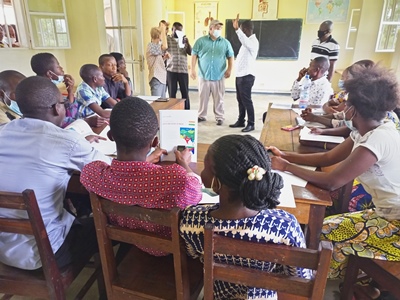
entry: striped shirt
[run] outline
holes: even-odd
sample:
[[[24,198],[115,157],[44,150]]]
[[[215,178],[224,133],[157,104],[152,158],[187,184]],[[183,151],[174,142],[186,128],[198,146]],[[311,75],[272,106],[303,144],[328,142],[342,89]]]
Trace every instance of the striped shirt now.
[[[167,62],[167,71],[177,73],[188,73],[188,64],[187,60],[186,45],[184,48],[180,48],[176,39],[168,35],[167,39],[168,47],[168,51],[171,55],[171,57]]]
[[[104,89],[103,87],[97,87],[94,91],[87,83],[83,82],[77,87],[76,96],[76,100],[78,103],[78,118],[84,118],[90,115],[94,114],[94,112],[89,106],[94,103],[101,105],[101,103],[107,100],[110,96]]]
[[[331,35],[325,42],[322,42],[318,39],[315,40],[312,45],[311,56],[311,60],[312,60],[317,57],[321,57],[321,56],[325,57],[329,60],[336,60],[338,59],[340,47],[336,40],[334,40]]]

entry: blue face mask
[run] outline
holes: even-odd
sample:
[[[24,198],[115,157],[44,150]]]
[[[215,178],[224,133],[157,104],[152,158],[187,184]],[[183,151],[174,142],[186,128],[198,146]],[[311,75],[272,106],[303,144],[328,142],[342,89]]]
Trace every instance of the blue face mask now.
[[[340,79],[339,78],[338,85],[339,89],[341,90],[345,90],[344,84],[344,80]]]
[[[218,29],[214,30],[213,35],[215,38],[219,38],[221,35],[221,30],[216,30]]]
[[[13,100],[3,91],[3,93],[5,97],[10,102],[10,106],[5,100],[4,102],[9,109],[20,116],[22,116],[22,113],[21,113],[17,103]]]
[[[350,110],[351,106],[350,108],[346,110],[348,111],[342,111],[342,115],[344,123],[351,131],[353,131],[358,130],[353,126],[352,119],[354,118],[355,112],[354,113],[350,120],[346,120],[346,113]]]
[[[57,80],[52,79],[51,81],[56,85],[57,85],[63,82],[64,80],[64,76],[62,75],[55,75],[59,77],[58,78]]]

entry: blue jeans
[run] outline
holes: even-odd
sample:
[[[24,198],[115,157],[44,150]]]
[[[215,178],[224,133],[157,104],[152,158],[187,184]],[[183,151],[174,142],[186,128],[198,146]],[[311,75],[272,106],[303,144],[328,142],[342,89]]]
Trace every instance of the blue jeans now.
[[[166,98],[166,84],[161,83],[159,80],[154,77],[153,77],[149,83],[150,85],[151,91],[151,95],[154,96],[159,96],[162,98]]]

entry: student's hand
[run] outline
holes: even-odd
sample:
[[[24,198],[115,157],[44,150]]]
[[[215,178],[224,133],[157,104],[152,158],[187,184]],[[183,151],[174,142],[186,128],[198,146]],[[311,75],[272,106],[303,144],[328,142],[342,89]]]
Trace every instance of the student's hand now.
[[[100,127],[104,125],[105,124],[109,125],[109,120],[108,118],[104,118],[99,116],[92,116],[94,117],[89,117],[84,119],[89,125],[91,127]]]
[[[315,116],[311,111],[305,110],[303,110],[301,115],[300,116],[306,121],[313,122],[315,120]]]
[[[182,39],[182,42],[186,45],[184,46],[189,46],[190,44],[186,35],[184,35]]]
[[[186,168],[190,163],[191,161],[192,154],[189,148],[186,148],[182,151],[175,150],[176,162],[180,165]]]
[[[239,26],[239,14],[237,14],[236,19],[232,20],[232,24],[235,30],[238,30]]]
[[[72,93],[73,92],[74,84],[74,80],[72,76],[68,74],[65,74],[64,77],[64,83],[68,92],[68,93]]]
[[[99,143],[100,140],[108,140],[105,138],[100,136],[94,135],[89,135],[84,138],[91,143],[95,142],[98,143]]]
[[[192,68],[190,75],[191,79],[196,80],[197,75],[196,72],[195,68]]]
[[[224,74],[225,79],[226,78],[229,78],[231,74],[231,70],[229,70],[227,69]]]
[[[167,150],[163,149],[159,147],[156,147],[154,151],[148,156],[147,155],[146,161],[154,164],[159,162],[162,155],[166,155],[168,154]]]
[[[169,52],[165,52],[164,56],[163,54],[163,59],[166,60],[170,59],[171,58],[171,54]]]
[[[319,135],[323,134],[324,130],[320,128],[314,127],[310,129],[310,132],[313,134],[315,134]]]
[[[268,151],[271,151],[273,155],[279,157],[283,156],[283,152],[278,149],[277,147],[273,146],[268,146],[264,148]]]
[[[112,79],[115,83],[116,82],[122,81],[123,83],[127,83],[128,81],[123,74],[119,73],[118,73],[114,75],[113,74]]]
[[[308,70],[308,68],[302,68],[299,72],[299,74],[297,80],[297,81],[301,81],[301,80],[306,74]]]
[[[287,167],[289,163],[288,161],[278,156],[274,156],[272,157],[271,158],[271,167],[273,170],[286,171]]]

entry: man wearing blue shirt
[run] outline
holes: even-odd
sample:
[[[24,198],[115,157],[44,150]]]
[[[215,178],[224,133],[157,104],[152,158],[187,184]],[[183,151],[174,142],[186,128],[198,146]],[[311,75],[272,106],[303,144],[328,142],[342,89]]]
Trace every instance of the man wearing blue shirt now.
[[[231,45],[229,41],[221,36],[221,29],[223,25],[219,20],[214,20],[210,23],[209,30],[209,35],[199,38],[195,43],[192,50],[191,77],[194,81],[196,78],[196,64],[198,60],[199,69],[198,73],[199,77],[199,95],[200,101],[198,117],[198,122],[206,121],[208,103],[210,94],[212,94],[214,105],[214,113],[218,125],[223,125],[224,115],[223,101],[225,89],[225,79],[230,77],[234,59],[234,53]]]

